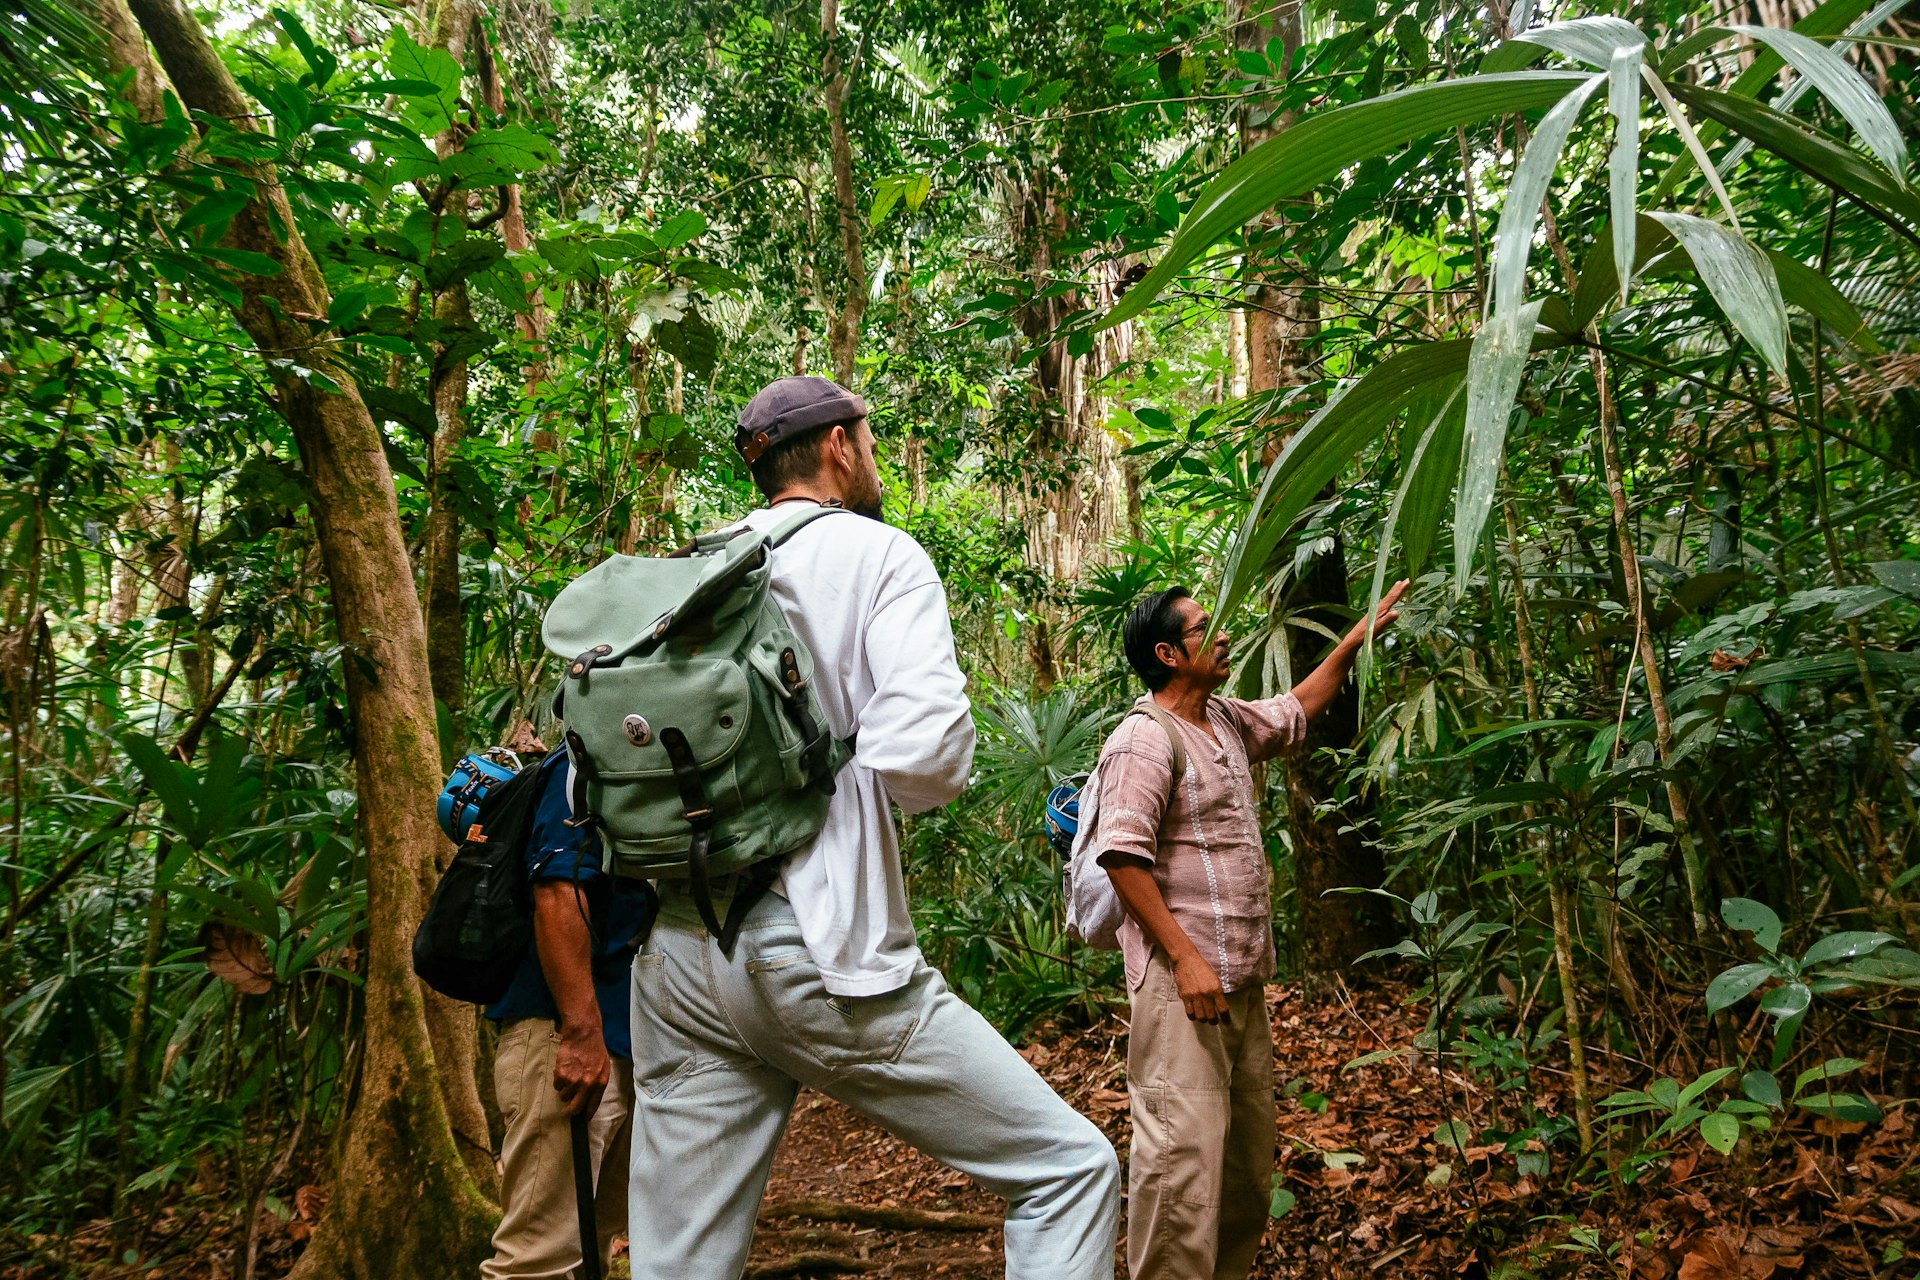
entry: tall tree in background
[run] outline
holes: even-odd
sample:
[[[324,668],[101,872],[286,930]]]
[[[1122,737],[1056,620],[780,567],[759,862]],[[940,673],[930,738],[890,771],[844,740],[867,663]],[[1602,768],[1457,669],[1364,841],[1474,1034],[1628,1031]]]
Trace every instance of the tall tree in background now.
[[[1353,813],[1338,808],[1322,814],[1320,806],[1340,791],[1344,768],[1336,753],[1353,747],[1359,732],[1358,684],[1349,680],[1323,714],[1311,723],[1304,749],[1285,763],[1284,776],[1293,843],[1292,858],[1300,912],[1301,963],[1308,972],[1331,973],[1380,943],[1384,924],[1372,899],[1362,895],[1329,894],[1330,889],[1379,887],[1385,873],[1381,858]],[[1243,259],[1247,394],[1264,399],[1271,415],[1281,392],[1310,381],[1308,350],[1319,328],[1319,306],[1305,268],[1287,258],[1289,248],[1297,258],[1312,203],[1309,196],[1287,216],[1268,212],[1247,227],[1249,250]],[[1280,592],[1279,604],[1288,620],[1314,624],[1336,634],[1348,623],[1350,606],[1344,545],[1335,535]],[[1291,78],[1303,43],[1303,0],[1242,0],[1234,31],[1236,48],[1268,59],[1281,81]],[[1293,117],[1273,102],[1256,100],[1242,106],[1238,134],[1243,155],[1287,128]],[[1268,643],[1290,645],[1292,670],[1310,670],[1326,645],[1320,630],[1277,621]],[[1275,436],[1266,447],[1262,461],[1271,466],[1283,441]]]
[[[226,162],[228,188],[248,197],[229,224],[228,244],[272,262],[268,273],[241,275],[237,319],[267,360],[275,401],[297,440],[338,633],[351,655],[344,666],[353,726],[360,823],[367,851],[368,913],[364,1050],[354,1108],[336,1172],[332,1203],[299,1266],[302,1276],[426,1280],[477,1267],[495,1210],[459,1147],[451,1117],[478,1111],[474,1076],[438,1072],[421,989],[410,971],[410,940],[434,877],[436,852],[443,842],[430,816],[440,768],[425,636],[382,438],[349,372],[308,324],[328,313],[329,293],[271,165],[234,159]],[[239,131],[251,130],[255,113],[183,0],[135,0],[131,7],[184,105]]]

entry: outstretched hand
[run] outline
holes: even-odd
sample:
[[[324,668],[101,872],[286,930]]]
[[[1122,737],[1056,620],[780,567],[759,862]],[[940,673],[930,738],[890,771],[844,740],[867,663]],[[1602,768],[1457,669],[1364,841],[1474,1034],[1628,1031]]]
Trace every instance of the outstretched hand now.
[[[1395,582],[1382,597],[1370,618],[1364,618],[1355,624],[1347,639],[1357,643],[1364,642],[1371,634],[1376,636],[1397,620],[1400,615],[1396,605],[1410,584],[1408,579]]]

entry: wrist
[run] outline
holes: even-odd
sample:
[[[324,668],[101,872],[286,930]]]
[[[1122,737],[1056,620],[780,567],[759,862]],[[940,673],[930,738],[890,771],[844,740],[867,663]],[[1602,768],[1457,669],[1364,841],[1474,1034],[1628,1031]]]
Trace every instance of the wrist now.
[[[564,1014],[559,1018],[558,1030],[563,1039],[577,1042],[591,1040],[596,1042],[600,1040],[602,1035],[602,1023],[598,1010],[594,1009],[591,1013],[585,1013],[568,1016]]]

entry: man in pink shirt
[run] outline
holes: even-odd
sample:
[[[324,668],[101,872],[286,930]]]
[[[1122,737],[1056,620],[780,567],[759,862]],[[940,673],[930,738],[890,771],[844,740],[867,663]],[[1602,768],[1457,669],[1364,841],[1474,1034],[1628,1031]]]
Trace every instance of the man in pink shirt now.
[[[1230,676],[1230,640],[1223,631],[1203,645],[1211,618],[1183,588],[1174,587],[1143,600],[1122,628],[1126,656],[1149,690],[1141,714],[1127,716],[1105,745],[1098,766],[1098,797],[1090,835],[1129,917],[1120,932],[1132,1005],[1128,1070],[1133,1136],[1129,1172],[1128,1253],[1132,1280],[1237,1280],[1246,1276],[1265,1232],[1275,1134],[1272,1054],[1263,984],[1274,975],[1270,880],[1250,766],[1294,748],[1349,675],[1370,626],[1359,622],[1314,672],[1278,698],[1249,701],[1213,696]],[[1395,620],[1404,580],[1383,597],[1371,621],[1376,632]]]

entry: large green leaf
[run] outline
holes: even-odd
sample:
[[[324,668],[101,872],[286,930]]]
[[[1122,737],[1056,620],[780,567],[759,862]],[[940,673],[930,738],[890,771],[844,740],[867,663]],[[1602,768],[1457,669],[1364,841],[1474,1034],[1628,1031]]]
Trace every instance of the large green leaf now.
[[[1863,18],[1873,0],[1827,0],[1793,25],[1793,31],[1808,37],[1834,36],[1846,31],[1855,35],[1878,26],[1892,11],[1887,5]],[[1727,90],[1733,96],[1752,100],[1774,82],[1784,63],[1777,53],[1764,45]],[[1663,67],[1676,73],[1685,62],[1719,42],[1722,36],[1713,29],[1695,33],[1664,52]],[[1682,156],[1666,170],[1652,198],[1655,203],[1665,198],[1692,170],[1692,156]],[[1725,128],[1720,121],[1711,120],[1700,130],[1703,142],[1713,142]],[[1791,90],[1777,104],[1783,109],[1790,104]],[[1896,8],[1905,0],[1888,0]],[[1688,80],[1694,77],[1677,75],[1675,79]],[[1739,147],[1729,158],[1737,158]]]
[[[1863,208],[1911,240],[1920,244],[1920,197],[1898,184],[1887,172],[1857,152],[1787,116],[1761,104],[1718,91],[1680,84],[1669,86],[1675,97],[1703,116],[1719,122],[1824,183],[1849,196]]]
[[[1317,493],[1412,400],[1428,393],[1441,380],[1459,376],[1465,368],[1471,342],[1462,339],[1415,346],[1388,358],[1316,413],[1290,440],[1268,471],[1228,553],[1214,617],[1218,626],[1254,587],[1270,555]]]
[[[1747,898],[1730,898],[1721,902],[1721,915],[1726,924],[1736,931],[1753,933],[1755,942],[1764,952],[1773,953],[1778,950],[1783,925],[1777,914],[1763,903]]]
[[[1401,534],[1409,574],[1417,574],[1430,558],[1458,479],[1465,420],[1465,402],[1458,383],[1449,393],[1450,408],[1439,420],[1439,432],[1418,458],[1418,468],[1408,477],[1402,514],[1404,530]]]
[[[1637,173],[1639,154],[1639,96],[1642,46],[1617,48],[1609,69],[1609,109],[1615,121],[1615,139],[1609,157],[1610,230],[1615,262],[1632,264],[1635,258]],[[1619,295],[1624,306],[1627,299],[1632,276],[1628,273],[1619,278]]]
[[[1467,378],[1465,443],[1454,524],[1455,594],[1463,594],[1480,536],[1489,514],[1503,458],[1509,418],[1530,348],[1542,303],[1541,299],[1498,312],[1485,322],[1473,340]]]
[[[1763,43],[1785,59],[1821,93],[1844,119],[1858,132],[1863,142],[1896,177],[1904,181],[1907,158],[1907,147],[1890,112],[1865,79],[1832,50],[1798,32],[1755,25],[1734,25],[1729,29]]]
[[[1539,45],[1606,72],[1613,65],[1619,50],[1643,50],[1648,43],[1646,35],[1635,25],[1618,17],[1599,15],[1552,23],[1525,31],[1515,36],[1513,42]]]
[[[1102,327],[1118,324],[1143,312],[1183,269],[1213,245],[1275,203],[1307,192],[1358,162],[1387,153],[1412,140],[1490,117],[1548,106],[1587,82],[1587,75],[1562,72],[1523,72],[1467,77],[1413,87],[1308,116],[1226,166],[1189,209],[1159,262],[1108,315]]]
[[[1543,201],[1571,130],[1581,110],[1595,91],[1608,81],[1604,74],[1587,77],[1580,86],[1557,102],[1541,121],[1520,160],[1505,198],[1496,236],[1492,311],[1495,318],[1518,307],[1524,294],[1526,268]]]
[[[1445,400],[1431,416],[1405,465],[1403,479],[1394,496],[1380,534],[1380,548],[1376,558],[1368,608],[1370,614],[1383,595],[1388,562],[1392,552],[1396,533],[1409,499],[1422,475],[1440,472],[1447,453],[1457,461],[1462,415],[1458,410],[1461,403],[1461,386],[1456,384]],[[1445,478],[1450,482],[1454,474],[1454,462],[1445,462]],[[1429,549],[1432,530],[1425,528],[1422,553]],[[1418,567],[1409,548],[1409,572],[1418,572]],[[1452,449],[1446,448],[1450,437]]]
[[[1820,271],[1783,252],[1767,249],[1783,299],[1822,323],[1830,335],[1870,354],[1883,349],[1857,309]]]
[[[1745,998],[1762,984],[1777,974],[1776,966],[1768,963],[1754,962],[1734,966],[1721,973],[1710,982],[1706,995],[1706,1004],[1709,1015],[1713,1015]]]
[[[1785,306],[1771,260],[1742,234],[1722,224],[1687,214],[1654,211],[1649,215],[1668,230],[1688,255],[1715,300],[1737,330],[1762,354],[1775,373],[1787,375],[1787,326]]]

